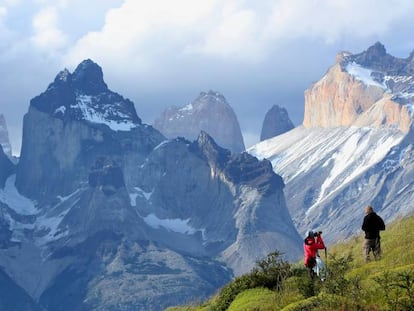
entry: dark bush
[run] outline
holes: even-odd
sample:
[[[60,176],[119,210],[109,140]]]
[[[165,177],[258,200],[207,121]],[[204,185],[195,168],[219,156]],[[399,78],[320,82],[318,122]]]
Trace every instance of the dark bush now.
[[[263,287],[275,290],[280,290],[285,279],[291,275],[290,264],[280,258],[280,253],[276,251],[267,255],[265,259],[257,262],[256,265],[249,274],[238,277],[232,282],[222,288],[212,308],[213,311],[225,311],[227,309],[238,294],[245,290],[258,287]]]

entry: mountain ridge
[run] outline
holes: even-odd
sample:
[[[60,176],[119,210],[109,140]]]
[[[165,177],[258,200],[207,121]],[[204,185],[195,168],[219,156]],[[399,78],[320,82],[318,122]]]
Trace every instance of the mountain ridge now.
[[[142,123],[133,108],[133,103],[110,90],[104,81],[101,67],[88,59],[79,65],[73,74],[63,69],[44,92],[32,99],[23,121],[23,133],[21,157],[14,171],[4,176],[4,186],[0,190],[0,222],[4,225],[0,264],[16,285],[24,289],[39,306],[47,310],[71,311],[75,309],[99,310],[140,309],[160,310],[170,305],[181,304],[194,298],[208,296],[234,276],[245,272],[261,257],[275,248],[286,250],[286,257],[297,258],[300,254],[301,239],[292,222],[283,195],[283,181],[272,169],[270,162],[258,160],[247,153],[235,154],[217,144],[209,134],[202,132],[192,141],[179,137],[168,139],[151,126]]]
[[[372,205],[385,217],[386,221],[391,221],[397,217],[412,214],[414,210],[410,203],[413,190],[410,180],[414,167],[410,157],[413,149],[413,138],[411,104],[411,93],[405,93],[406,101],[395,100],[404,92],[411,89],[411,78],[399,79],[406,73],[386,67],[389,72],[393,71],[394,76],[380,75],[375,69],[363,67],[354,61],[360,59],[372,61],[375,66],[378,57],[387,59],[391,64],[400,63],[399,59],[390,58],[381,44],[376,44],[365,51],[354,56],[348,52],[339,54],[345,58],[338,59],[322,78],[305,91],[305,112],[303,124],[284,134],[259,143],[247,151],[261,159],[266,158],[272,163],[274,169],[285,181],[285,192],[288,207],[299,232],[303,234],[312,229],[323,230],[328,242],[332,242],[347,238],[359,229],[365,205]],[[395,85],[400,84],[399,88],[388,88],[384,81],[395,81]]]

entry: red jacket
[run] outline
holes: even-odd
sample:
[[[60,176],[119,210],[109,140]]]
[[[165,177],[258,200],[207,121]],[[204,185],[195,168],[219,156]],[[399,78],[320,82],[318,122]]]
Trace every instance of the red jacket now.
[[[305,266],[309,267],[313,267],[314,266],[316,262],[315,257],[316,259],[317,251],[320,249],[325,249],[325,245],[323,240],[320,234],[315,238],[313,237],[307,237],[304,241],[304,256],[305,254],[304,262]]]

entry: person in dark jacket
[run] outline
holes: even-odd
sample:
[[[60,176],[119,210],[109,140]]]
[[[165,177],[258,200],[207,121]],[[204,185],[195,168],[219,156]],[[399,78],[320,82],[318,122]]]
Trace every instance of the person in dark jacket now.
[[[377,214],[373,210],[372,206],[368,205],[365,209],[365,216],[363,220],[362,229],[365,233],[365,238],[363,247],[364,251],[365,262],[370,261],[370,252],[372,252],[376,261],[381,258],[381,254],[380,231],[385,230],[385,225],[383,219]]]

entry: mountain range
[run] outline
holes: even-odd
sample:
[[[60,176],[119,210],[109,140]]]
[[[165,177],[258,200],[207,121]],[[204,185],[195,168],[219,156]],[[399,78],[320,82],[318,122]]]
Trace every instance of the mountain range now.
[[[364,207],[370,205],[388,222],[414,212],[412,201],[414,191],[413,122],[412,101],[414,97],[413,54],[406,58],[401,59],[388,54],[381,43],[377,43],[360,53],[340,52],[334,64],[322,78],[305,91],[305,108],[303,124],[284,134],[264,141],[247,150],[258,158],[271,160],[274,171],[281,175],[286,185],[284,191],[288,208],[296,226],[302,235],[309,230],[323,230],[326,241],[331,242],[345,239],[356,234],[360,234]]]
[[[119,94],[110,90],[104,81],[102,68],[90,59],[80,62],[74,72],[61,71],[43,93],[32,99],[23,121],[22,147],[18,164],[12,163],[0,148],[0,211],[1,233],[0,264],[4,285],[14,290],[15,299],[30,305],[26,310],[161,310],[166,307],[201,299],[210,295],[233,277],[249,271],[257,261],[276,249],[281,250],[289,260],[296,260],[301,254],[301,240],[287,209],[283,192],[284,182],[267,160],[260,161],[246,152],[234,153],[219,146],[212,137],[202,130],[194,141],[179,137],[169,139],[151,126],[143,123],[136,113],[134,103]],[[6,292],[0,292],[0,302],[7,301]],[[6,310],[23,310],[18,304]]]
[[[0,284],[9,290],[0,293],[0,310],[161,310],[168,306],[202,300],[234,277],[247,272],[269,253],[279,249],[290,262],[300,260],[302,253],[302,237],[309,230],[321,230],[328,244],[360,233],[364,207],[370,203],[386,222],[414,213],[412,204],[414,165],[412,100],[414,96],[413,54],[406,58],[397,58],[388,54],[380,42],[360,53],[340,52],[332,66],[322,78],[305,91],[305,110],[303,124],[264,140],[244,152],[222,147],[211,133],[200,128],[196,137],[167,137],[159,130],[142,122],[136,112],[134,103],[109,89],[103,78],[102,68],[90,59],[81,62],[73,72],[62,70],[45,91],[32,99],[23,121],[22,147],[20,157],[14,164],[0,147]],[[205,109],[228,105],[221,93],[204,91],[190,106],[179,107],[172,117],[201,105]],[[193,117],[190,113],[182,117],[188,127]],[[199,123],[210,114],[204,113],[197,116]]]

